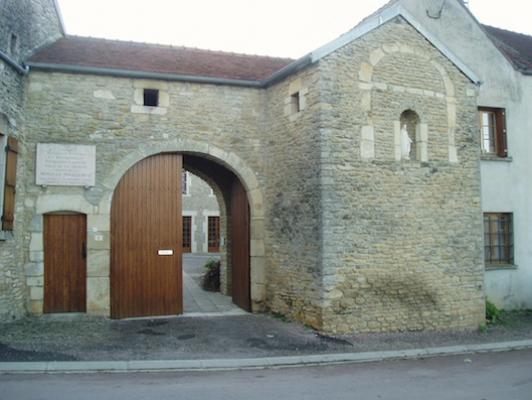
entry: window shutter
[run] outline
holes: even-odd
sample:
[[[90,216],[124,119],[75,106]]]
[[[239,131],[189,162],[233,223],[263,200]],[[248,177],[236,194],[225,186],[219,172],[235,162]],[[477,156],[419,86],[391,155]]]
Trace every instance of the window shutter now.
[[[12,231],[14,223],[15,198],[16,178],[16,170],[18,151],[18,140],[10,136],[7,138],[6,157],[5,184],[4,193],[4,206],[2,218],[2,230],[7,231]]]
[[[503,108],[497,112],[496,117],[496,121],[497,143],[496,142],[497,150],[497,156],[502,157],[507,157],[508,153],[507,144],[506,119],[505,112]]]

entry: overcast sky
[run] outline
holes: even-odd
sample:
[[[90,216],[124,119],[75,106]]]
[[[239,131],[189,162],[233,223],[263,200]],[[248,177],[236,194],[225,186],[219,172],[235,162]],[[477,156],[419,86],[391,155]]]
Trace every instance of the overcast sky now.
[[[179,45],[208,49],[297,58],[334,39],[354,26],[363,18],[385,4],[388,0],[270,0],[262,2],[246,0],[58,0],[68,34],[155,43]],[[532,35],[532,24],[530,20],[530,0],[470,0],[470,8],[482,23],[500,27]]]

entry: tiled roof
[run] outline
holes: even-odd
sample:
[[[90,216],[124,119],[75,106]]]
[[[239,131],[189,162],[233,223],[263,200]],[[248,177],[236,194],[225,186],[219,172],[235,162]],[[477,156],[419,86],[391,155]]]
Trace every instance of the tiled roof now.
[[[500,50],[514,65],[516,69],[523,71],[532,72],[532,36],[527,35],[489,26],[483,24],[483,27],[495,44]]]
[[[294,61],[290,59],[250,55],[188,48],[91,38],[74,36],[67,36],[40,50],[29,59],[29,63],[53,64],[86,67],[91,67],[179,75],[196,76],[251,81],[261,81]]]

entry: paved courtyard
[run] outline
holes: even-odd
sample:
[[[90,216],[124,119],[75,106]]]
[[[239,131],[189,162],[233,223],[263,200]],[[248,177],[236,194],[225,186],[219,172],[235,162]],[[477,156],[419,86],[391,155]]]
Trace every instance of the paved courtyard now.
[[[211,292],[203,290],[199,284],[201,278],[205,270],[204,266],[207,261],[211,259],[219,259],[219,254],[183,254],[184,310],[185,316],[198,315],[220,314],[227,315],[242,315],[247,313],[232,303],[231,297],[223,295],[218,292]]]

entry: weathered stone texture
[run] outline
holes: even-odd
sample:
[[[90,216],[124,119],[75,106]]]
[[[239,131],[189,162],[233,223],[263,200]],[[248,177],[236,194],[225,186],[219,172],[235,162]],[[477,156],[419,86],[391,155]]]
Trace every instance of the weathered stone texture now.
[[[0,49],[15,61],[19,62],[34,49],[59,37],[61,33],[59,23],[52,0],[5,0],[0,3]],[[0,240],[0,320],[7,320],[20,317],[25,313],[25,305],[31,294],[25,285],[23,266],[28,258],[27,245],[30,236],[25,228],[31,224],[31,217],[24,212],[25,187],[23,183],[26,173],[23,161],[19,162],[17,170],[17,188],[15,228],[13,232],[5,233],[5,240]],[[0,133],[16,137],[19,141],[19,158],[23,159],[26,155],[23,143],[25,130],[25,77],[0,59]],[[12,34],[17,37],[15,46],[11,46]]]
[[[54,41],[61,36],[61,29],[59,20],[52,0],[3,0],[0,4],[0,48],[14,59],[19,62],[24,59],[37,48]],[[11,53],[11,36],[13,33],[17,36],[15,52]]]
[[[193,145],[193,152],[223,163],[244,180],[252,208],[251,223],[252,297],[255,310],[268,309],[331,332],[475,328],[483,319],[483,276],[478,147],[475,98],[466,94],[474,88],[464,75],[409,25],[399,17],[267,89],[258,89],[194,83],[145,81],[123,78],[32,71],[30,78],[26,111],[29,116],[19,172],[24,183],[16,217],[19,225],[31,226],[31,232],[17,236],[17,244],[24,252],[26,276],[28,308],[38,313],[42,303],[42,213],[68,209],[89,214],[89,312],[107,314],[109,301],[109,214],[112,192],[121,175],[136,161],[161,151],[185,151]],[[95,144],[97,149],[96,186],[91,189],[59,187],[42,188],[34,185],[36,146],[37,142]],[[420,116],[419,139],[425,146],[419,161],[397,158],[397,135],[401,113],[410,108]],[[164,104],[155,111],[139,104],[139,89],[155,86],[164,94]],[[223,226],[229,226],[223,188],[215,187]],[[223,276],[225,291],[230,292],[228,265]]]
[[[266,100],[267,104],[262,123],[264,139],[264,160],[268,179],[264,188],[266,216],[265,224],[268,237],[267,258],[267,302],[270,310],[286,315],[313,326],[321,327],[320,294],[320,222],[321,199],[319,181],[320,168],[319,117],[319,91],[315,88],[319,77],[317,68],[313,67],[291,77],[267,90]],[[295,90],[300,92],[300,99],[304,98],[305,108],[298,112],[292,112],[290,106],[291,96]]]
[[[323,85],[322,100],[331,106],[322,112],[324,158],[322,186],[323,194],[323,329],[336,332],[367,331],[420,330],[477,327],[483,320],[483,281],[478,164],[478,146],[474,120],[476,106],[473,98],[466,96],[466,90],[473,85],[457,69],[402,19],[396,19],[320,61]],[[415,111],[428,126],[428,162],[413,160],[396,161],[394,155],[394,124],[407,109]],[[375,157],[369,161],[360,157],[361,131],[368,125],[375,127]],[[449,151],[451,127],[458,147],[458,163],[450,162]],[[374,65],[371,77],[364,73],[359,76],[355,72],[367,70],[364,64],[373,61]],[[372,106],[366,110],[360,103],[366,93]],[[443,81],[447,74],[453,84],[452,92]],[[459,110],[457,118],[449,118],[454,109]],[[433,64],[443,67],[444,76]],[[450,110],[448,103],[458,106]],[[375,49],[382,49],[376,58]]]

